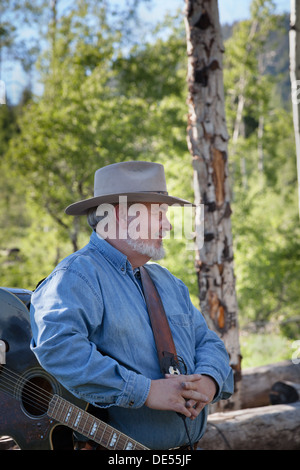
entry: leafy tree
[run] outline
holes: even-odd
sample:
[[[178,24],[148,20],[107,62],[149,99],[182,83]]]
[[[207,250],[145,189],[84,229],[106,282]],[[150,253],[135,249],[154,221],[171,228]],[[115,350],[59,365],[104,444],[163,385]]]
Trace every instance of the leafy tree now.
[[[114,56],[113,42],[120,39],[107,31],[103,13],[98,16],[99,26],[95,28],[96,17],[91,27],[87,21],[87,9],[82,8],[56,20],[54,41],[53,24],[51,46],[40,59],[44,88],[43,96],[31,101],[24,106],[18,122],[20,133],[11,140],[9,150],[6,155],[7,163],[19,179],[18,185],[23,184],[27,199],[27,215],[32,221],[23,235],[28,257],[21,262],[28,265],[30,258],[43,270],[42,276],[35,271],[33,276],[25,276],[28,283],[45,275],[70,249],[70,242],[74,251],[87,241],[89,230],[84,220],[64,215],[64,207],[76,200],[90,197],[93,191],[93,177],[95,169],[103,165],[127,159],[148,159],[166,163],[170,191],[192,200],[192,187],[189,157],[186,147],[186,112],[184,98],[185,43],[183,34],[177,35],[176,30],[166,42],[159,39],[154,44],[138,49],[134,47],[128,57]],[[161,53],[169,50],[167,67],[160,65]],[[37,217],[40,224],[38,231],[44,239],[39,243],[33,232],[37,230],[35,222]],[[145,76],[133,65],[140,61],[144,64]],[[25,238],[34,241],[35,249],[34,254],[25,242]],[[41,263],[38,259],[38,253],[47,253],[47,262]],[[168,244],[169,259],[171,264],[174,251],[172,245]],[[193,259],[190,255],[189,279],[193,276]],[[178,275],[182,274],[181,264],[173,261]],[[13,283],[19,283],[23,276],[17,275]],[[13,279],[13,272],[6,279]]]
[[[231,169],[233,197],[233,226],[235,247],[235,260],[240,317],[243,325],[250,321],[256,322],[260,325],[269,321],[280,322],[285,318],[295,317],[299,300],[296,287],[299,283],[297,202],[296,189],[295,147],[292,134],[292,118],[290,106],[283,107],[277,97],[275,78],[267,74],[267,58],[272,55],[274,44],[267,42],[271,32],[281,23],[282,18],[272,15],[272,2],[252,2],[252,19],[238,24],[231,38],[226,42],[225,81],[227,93],[227,114],[233,137],[229,153],[232,157]],[[252,26],[257,25],[249,43]],[[241,114],[237,115],[241,101],[243,105]],[[283,32],[279,29],[277,33],[277,41]],[[261,8],[265,8],[265,17]]]
[[[41,19],[43,18],[47,3],[46,0],[36,0],[32,2],[25,0],[21,1],[17,0],[2,0],[0,6],[0,79],[5,80],[7,88],[10,84],[6,79],[5,70],[6,65],[13,61],[18,62],[29,77],[29,81],[28,86],[30,86],[31,73],[40,51],[40,44],[38,38],[38,34],[33,33],[43,21]],[[30,28],[31,35],[27,34]]]
[[[152,41],[139,44],[131,42],[127,48],[120,47],[129,39],[127,33],[122,36],[122,23],[117,21],[113,29],[103,3],[85,0],[58,15],[53,11],[44,12],[42,29],[46,32],[47,46],[38,63],[43,89],[43,96],[25,98],[18,108],[0,106],[1,191],[0,210],[1,231],[0,236],[0,284],[30,288],[49,273],[60,259],[87,242],[90,232],[85,221],[64,215],[64,207],[76,200],[92,196],[94,169],[119,160],[142,159],[163,162],[166,168],[169,192],[193,200],[192,173],[190,157],[186,144],[187,95],[186,78],[186,49],[184,29],[181,21],[170,19],[167,24],[168,35],[163,36],[160,30]],[[278,100],[275,77],[268,76],[272,63],[264,70],[260,67],[276,48],[266,39],[267,29],[281,41],[277,17],[263,17],[260,9],[259,23],[250,45],[248,40],[253,20],[240,23],[235,29],[232,38],[225,42],[225,65],[226,113],[230,134],[234,131],[242,70],[245,78],[243,93],[245,99],[238,141],[229,146],[233,199],[233,229],[236,281],[241,323],[274,321],[281,322],[283,332],[291,337],[297,334],[295,319],[299,302],[299,237],[294,140],[292,130],[292,117],[289,105]],[[162,262],[190,286],[194,303],[198,306],[198,289],[194,266],[194,252],[186,249],[184,240],[166,240],[167,257]],[[259,153],[263,150],[263,166],[259,167]],[[259,134],[261,115],[263,119],[263,132]],[[244,157],[246,173],[241,172]]]

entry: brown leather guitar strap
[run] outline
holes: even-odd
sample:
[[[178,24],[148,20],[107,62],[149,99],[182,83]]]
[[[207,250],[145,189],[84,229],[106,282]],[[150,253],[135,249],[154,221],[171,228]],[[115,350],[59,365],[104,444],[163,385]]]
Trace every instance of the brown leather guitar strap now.
[[[142,266],[140,269],[141,280],[143,288],[146,303],[155,340],[161,371],[164,374],[174,374],[178,375],[187,371],[182,372],[180,367],[183,363],[182,359],[177,356],[176,350],[169,324],[160,296],[151,278],[146,269]],[[190,450],[195,450],[191,441],[188,428],[186,422],[186,418],[183,414],[177,413],[183,420],[189,443]],[[197,442],[195,448],[197,447]]]
[[[156,345],[161,371],[164,374],[180,374],[180,362],[179,364],[174,342],[166,314],[159,294],[150,276],[145,268],[141,265],[140,270],[141,279],[146,303]]]

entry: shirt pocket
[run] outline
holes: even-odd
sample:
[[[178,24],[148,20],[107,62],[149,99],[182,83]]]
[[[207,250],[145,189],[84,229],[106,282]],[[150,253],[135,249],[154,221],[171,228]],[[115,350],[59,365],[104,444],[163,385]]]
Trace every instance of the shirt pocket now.
[[[190,313],[186,314],[182,313],[183,314],[173,314],[168,316],[169,322],[174,325],[177,326],[186,327],[190,327],[192,324],[193,323],[192,316]]]

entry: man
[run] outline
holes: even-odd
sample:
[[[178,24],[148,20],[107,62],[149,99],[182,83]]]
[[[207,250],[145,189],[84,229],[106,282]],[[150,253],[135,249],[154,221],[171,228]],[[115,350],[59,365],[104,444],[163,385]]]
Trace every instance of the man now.
[[[137,161],[112,164],[97,170],[95,177],[94,197],[74,203],[65,210],[68,215],[88,215],[88,221],[94,230],[88,245],[63,260],[32,295],[31,314],[33,336],[32,348],[42,366],[58,379],[73,394],[98,408],[106,409],[109,424],[151,449],[169,449],[197,443],[205,431],[207,403],[229,397],[232,392],[232,372],[223,343],[216,334],[208,329],[202,315],[191,303],[187,287],[167,270],[154,262],[147,262],[163,257],[162,237],[172,229],[165,211],[170,204],[185,205],[187,201],[168,195],[163,166],[155,163]],[[161,298],[170,326],[177,354],[184,364],[186,375],[162,375],[160,368],[139,271],[145,264]],[[185,426],[179,414],[185,417]]]

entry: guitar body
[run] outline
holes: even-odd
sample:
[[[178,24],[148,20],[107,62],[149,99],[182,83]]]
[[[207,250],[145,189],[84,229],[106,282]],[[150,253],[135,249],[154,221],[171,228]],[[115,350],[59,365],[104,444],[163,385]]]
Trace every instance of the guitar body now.
[[[30,341],[32,336],[28,309],[25,303],[16,294],[0,287],[0,336],[1,346],[5,345],[5,364],[0,364],[0,436],[5,435],[12,437],[21,449],[28,450],[72,449],[72,431],[67,427],[59,425],[56,421],[48,417],[47,412],[49,403],[54,393],[68,400],[80,408],[85,409],[87,403],[76,398],[65,389],[61,385],[57,380],[40,367],[34,355],[30,349]]]

